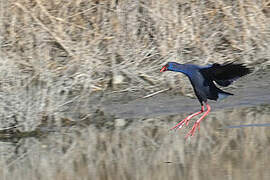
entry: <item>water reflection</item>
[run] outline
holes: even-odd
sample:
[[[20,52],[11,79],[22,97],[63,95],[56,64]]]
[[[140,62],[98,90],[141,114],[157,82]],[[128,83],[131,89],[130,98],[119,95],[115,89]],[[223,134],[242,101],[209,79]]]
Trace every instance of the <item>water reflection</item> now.
[[[112,128],[102,128],[89,125],[84,127],[80,126],[74,126],[67,128],[63,128],[58,132],[54,132],[42,137],[21,139],[16,143],[1,143],[1,168],[0,175],[1,179],[76,179],[80,177],[87,179],[159,179],[163,180],[170,179],[194,179],[207,180],[211,177],[218,179],[269,179],[270,175],[269,169],[270,165],[270,132],[269,127],[257,127],[253,125],[260,124],[268,125],[270,121],[270,104],[252,107],[243,107],[221,110],[213,112],[201,124],[201,131],[186,141],[184,137],[191,127],[185,127],[178,131],[169,131],[170,127],[183,118],[187,114],[154,117],[148,118],[132,118],[119,120],[119,118],[110,118]],[[234,128],[239,126],[244,128]]]
[[[227,128],[235,128],[250,127],[270,127],[270,123],[265,123],[263,124],[246,124],[235,126],[227,126]]]

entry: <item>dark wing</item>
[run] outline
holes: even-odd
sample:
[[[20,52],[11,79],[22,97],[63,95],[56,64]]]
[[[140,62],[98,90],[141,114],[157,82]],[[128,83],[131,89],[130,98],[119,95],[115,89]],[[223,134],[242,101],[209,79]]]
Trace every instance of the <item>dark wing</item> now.
[[[204,68],[200,69],[200,71],[203,75],[205,77],[216,82],[218,85],[223,86],[227,86],[229,85],[234,81],[241,77],[250,73],[251,73],[251,69],[248,68],[242,64],[229,62],[229,63],[220,64],[216,63],[211,66]]]

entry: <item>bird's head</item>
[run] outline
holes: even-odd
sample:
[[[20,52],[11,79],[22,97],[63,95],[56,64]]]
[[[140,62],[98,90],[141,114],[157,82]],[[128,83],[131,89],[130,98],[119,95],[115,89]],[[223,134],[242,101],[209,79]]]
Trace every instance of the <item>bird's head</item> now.
[[[177,71],[177,69],[179,69],[181,65],[175,62],[169,62],[161,68],[160,72],[163,72],[168,70],[169,71]]]

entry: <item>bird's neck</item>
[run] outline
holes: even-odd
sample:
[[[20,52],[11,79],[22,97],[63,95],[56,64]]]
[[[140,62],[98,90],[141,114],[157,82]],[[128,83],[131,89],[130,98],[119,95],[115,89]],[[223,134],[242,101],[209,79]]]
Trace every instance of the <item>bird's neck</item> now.
[[[173,71],[178,72],[184,73],[182,74],[188,75],[188,69],[186,65],[184,64],[176,64],[169,70]]]

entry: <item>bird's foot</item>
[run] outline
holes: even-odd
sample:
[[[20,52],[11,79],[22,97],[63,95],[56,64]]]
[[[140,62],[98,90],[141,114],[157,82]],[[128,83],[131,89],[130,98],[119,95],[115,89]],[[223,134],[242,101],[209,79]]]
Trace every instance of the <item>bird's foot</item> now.
[[[198,112],[196,112],[188,116],[183,120],[177,124],[177,125],[172,128],[171,129],[171,130],[175,129],[179,129],[183,127],[183,126],[185,123],[187,127],[188,126],[190,119],[204,112],[204,106],[202,106],[200,111]]]
[[[190,137],[188,136],[193,136],[196,130],[197,127],[199,132],[200,128],[200,122],[196,121],[192,128],[189,132],[185,137],[186,138]]]
[[[176,125],[169,130],[178,129],[179,129],[183,127],[183,126],[185,123],[187,127],[192,116],[191,115],[187,117]]]

